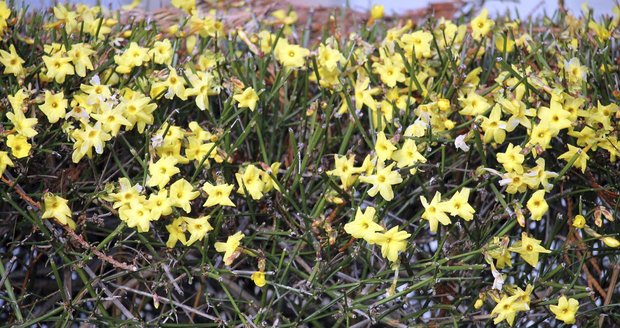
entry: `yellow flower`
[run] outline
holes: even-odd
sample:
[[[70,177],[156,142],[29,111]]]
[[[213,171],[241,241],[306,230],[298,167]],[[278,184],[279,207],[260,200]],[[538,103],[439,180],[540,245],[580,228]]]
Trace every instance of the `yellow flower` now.
[[[537,265],[540,253],[545,253],[543,254],[551,253],[551,251],[546,249],[540,245],[541,241],[533,238],[528,237],[526,233],[523,231],[521,241],[519,241],[509,248],[509,251],[519,253],[521,257],[529,264],[533,267]]]
[[[186,229],[186,220],[182,217],[178,217],[180,218],[175,219],[172,223],[166,226],[167,231],[169,232],[169,237],[165,247],[172,248],[180,241],[183,245],[187,245],[187,241],[185,233]]]
[[[255,200],[259,200],[263,195],[264,182],[261,178],[260,171],[256,166],[252,165],[248,165],[243,173],[239,172],[235,174],[237,182],[239,186],[237,190],[238,194],[248,194]]]
[[[392,262],[396,262],[398,259],[398,254],[406,249],[407,245],[406,241],[411,235],[405,231],[399,231],[397,226],[383,233],[378,233],[375,239],[374,238],[375,243],[381,246],[381,250],[382,256]]]
[[[211,216],[204,216],[195,219],[184,217],[186,224],[186,230],[190,233],[190,237],[186,244],[188,246],[192,245],[194,242],[203,240],[206,235],[209,231],[213,230],[213,228],[208,221]]]
[[[421,137],[425,135],[428,124],[423,121],[419,119],[417,121],[407,127],[403,135],[405,137]]]
[[[511,38],[506,39],[503,35],[502,35],[495,37],[495,46],[498,51],[502,53],[503,53],[505,49],[506,53],[510,53],[514,50],[514,46],[516,42]]]
[[[7,5],[6,1],[0,1],[0,34],[3,34],[5,30],[8,26],[7,23],[7,19],[9,18],[11,14],[11,10]]]
[[[150,222],[153,218],[143,199],[137,199],[130,202],[129,205],[125,205],[118,209],[119,218],[127,223],[127,227],[134,228],[139,232],[148,232],[150,229]]]
[[[219,153],[221,150],[212,142],[203,142],[199,139],[193,136],[187,137],[188,144],[185,150],[185,155],[188,160],[195,160],[199,164],[206,158],[213,158],[216,162],[221,163],[223,160]],[[209,163],[205,161],[205,165],[209,166],[208,165]]]
[[[434,31],[435,36],[439,46],[442,50],[449,46],[451,46],[456,49],[460,49],[462,43],[464,38],[467,31],[467,25],[463,24],[459,25],[454,24],[451,20],[447,20],[443,17],[441,17],[437,26]]]
[[[140,190],[143,188],[137,184],[132,187],[130,179],[125,178],[119,178],[119,190],[115,193],[111,193],[109,196],[110,200],[114,202],[113,204],[113,208],[117,208],[121,207],[125,205],[129,205],[132,201],[136,200],[144,196],[140,196]]]
[[[611,36],[612,35],[611,31],[606,28],[603,24],[599,24],[592,20],[588,22],[588,27],[595,32],[597,37],[601,43],[605,43]],[[613,31],[613,27],[609,28]]]
[[[85,84],[80,84],[80,90],[88,95],[86,99],[86,105],[92,106],[93,105],[97,105],[102,103],[106,100],[111,97],[112,93],[108,85],[102,85],[100,82],[100,77],[96,74],[90,81],[91,85]]]
[[[24,70],[22,64],[26,63],[17,53],[15,48],[12,43],[9,48],[10,53],[4,50],[0,50],[0,63],[5,66],[4,74],[12,74],[15,76],[19,76],[23,74]]]
[[[246,236],[242,232],[238,232],[233,235],[228,237],[226,242],[216,242],[214,246],[217,252],[223,252],[224,254],[223,258],[226,265],[230,266],[235,259],[240,255],[240,252],[237,250],[240,244],[240,241]]]
[[[529,284],[527,284],[525,290],[524,290],[517,286],[507,286],[506,288],[510,294],[511,294],[517,297],[515,302],[520,302],[524,303],[529,307],[531,300],[531,295],[533,291],[534,287],[533,285]]]
[[[375,141],[374,149],[377,154],[378,161],[383,161],[391,159],[392,153],[397,149],[386,137],[383,131],[378,133],[376,143]]]
[[[472,35],[475,40],[481,40],[483,36],[485,36],[491,29],[494,25],[494,21],[488,18],[488,11],[486,8],[481,11],[481,13],[471,21]]]
[[[59,222],[64,225],[68,225],[71,229],[75,229],[76,226],[74,221],[71,219],[72,215],[71,210],[68,205],[68,200],[65,199],[59,196],[54,195],[51,193],[46,193],[44,196],[44,208],[45,210],[41,217],[44,219],[54,218]]]
[[[194,96],[196,104],[200,110],[206,110],[209,106],[209,96],[219,94],[219,86],[216,84],[214,75],[209,72],[198,71],[196,74],[190,74],[189,79],[191,83],[191,87],[187,88],[185,92],[185,96]]]
[[[376,212],[375,208],[371,207],[367,207],[363,213],[360,207],[357,209],[354,220],[344,225],[344,230],[354,238],[362,239],[366,240],[369,244],[374,244],[377,236],[377,232],[386,230],[380,225],[375,222],[375,218]]]
[[[475,212],[473,208],[468,202],[470,192],[470,188],[464,188],[457,192],[456,192],[446,204],[445,206],[445,210],[450,212],[450,215],[455,216],[459,216],[465,220],[468,221],[472,220]]]
[[[115,70],[117,73],[124,74],[129,74],[134,67],[142,66],[146,62],[150,60],[148,53],[148,49],[141,47],[135,42],[131,42],[129,46],[122,55],[114,55],[114,62],[118,65]]]
[[[532,179],[526,182],[531,189],[537,189],[541,185],[545,191],[550,191],[553,186],[548,180],[558,176],[556,172],[545,171],[545,158],[540,158],[536,160],[536,166],[531,169],[526,175]]]
[[[503,269],[505,266],[512,267],[511,255],[508,249],[508,245],[510,241],[508,237],[505,236],[501,238],[497,237],[493,237],[493,240],[487,244],[486,248],[489,249],[485,255],[488,255],[492,258],[496,260],[496,269]]]
[[[223,184],[213,185],[206,181],[202,188],[208,196],[207,201],[202,205],[205,207],[211,207],[217,205],[226,206],[230,206],[235,207],[235,205],[230,198],[230,194],[234,187],[232,184]]]
[[[484,132],[484,137],[483,139],[484,143],[489,143],[493,141],[500,144],[504,142],[506,135],[507,123],[501,119],[501,113],[502,111],[500,105],[495,105],[492,110],[488,118],[483,116],[481,126]],[[472,100],[472,102],[476,102],[477,101]]]
[[[9,166],[13,167],[15,165],[14,164],[8,155],[8,152],[4,151],[0,151],[0,176],[2,176],[7,166]]]
[[[569,150],[558,157],[558,159],[563,159],[568,162],[571,161],[574,156],[576,156],[576,159],[573,164],[574,167],[581,169],[584,173],[587,167],[587,162],[590,157],[589,156],[584,149],[568,144]]]
[[[136,8],[140,5],[141,1],[142,0],[133,0],[130,4],[124,5],[123,4],[122,9],[126,11],[130,11]]]
[[[91,114],[91,117],[101,124],[102,131],[109,132],[113,136],[117,136],[122,126],[128,127],[132,125],[130,121],[126,119],[123,115],[123,109],[119,106],[112,107],[112,105],[110,102],[100,103],[101,108],[101,112]]]
[[[509,172],[502,175],[502,178],[499,182],[500,186],[506,186],[506,192],[510,194],[523,193],[527,191],[528,186],[532,185],[536,182],[536,178],[528,175],[529,174],[519,174],[515,172]]]
[[[151,102],[151,98],[139,92],[135,92],[123,95],[119,104],[118,108],[122,110],[123,114],[132,125],[127,126],[127,130],[131,130],[136,126],[139,133],[143,132],[147,125],[153,124],[154,120],[153,112],[157,109],[157,104]]]
[[[90,45],[82,43],[72,44],[70,49],[67,53],[74,65],[76,74],[81,77],[85,77],[87,70],[93,70],[93,65],[89,57],[96,52],[90,48]]]
[[[370,12],[371,16],[371,18],[375,20],[380,19],[384,16],[384,6],[382,5],[373,5]]]
[[[384,168],[378,168],[376,173],[373,175],[360,177],[360,181],[374,185],[368,190],[368,194],[373,197],[378,193],[387,201],[391,201],[394,197],[392,186],[400,183],[404,180],[397,171],[392,171],[392,169],[396,163],[393,163]]]
[[[359,76],[355,83],[354,90],[355,106],[357,110],[361,110],[364,104],[374,112],[378,111],[377,110],[377,105],[376,100],[372,97],[381,91],[376,88],[369,88],[370,84],[370,79],[367,77],[363,77]]]
[[[334,155],[335,165],[335,169],[325,172],[329,175],[339,177],[344,190],[348,190],[352,186],[358,176],[354,175],[360,172],[359,168],[355,168],[354,163],[355,159],[354,156],[340,156],[342,155]]]
[[[592,126],[600,126],[603,130],[608,131],[612,131],[614,127],[613,128],[612,118],[616,116],[618,112],[619,107],[616,103],[611,103],[607,105],[602,105],[599,100],[597,107],[591,108],[588,112],[587,123]]]
[[[16,158],[22,158],[27,157],[30,151],[31,146],[28,142],[26,137],[22,135],[9,135],[6,140],[6,144],[11,150],[11,154]]]
[[[283,66],[287,68],[300,68],[304,66],[305,62],[305,58],[310,54],[309,50],[298,45],[295,45],[280,43],[279,42],[275,50],[276,57]]]
[[[256,285],[256,286],[261,287],[265,286],[266,285],[266,281],[265,274],[263,271],[255,271],[251,276],[251,278]]]
[[[161,137],[161,134],[159,134],[154,139],[157,144],[155,147],[158,156],[163,157],[168,156],[172,156],[177,159],[180,163],[185,164],[189,162],[187,158],[182,156],[181,153],[183,135],[179,138],[175,137],[171,137],[169,133],[163,139],[163,141],[159,141]],[[168,131],[168,133],[178,129],[181,130],[179,127],[172,126]],[[186,155],[188,149],[194,148],[191,143],[186,150]],[[157,133],[163,133],[162,129]],[[161,127],[165,127],[168,125],[166,124]],[[195,139],[194,137],[189,139]]]
[[[466,95],[458,98],[458,99],[462,108],[459,112],[462,115],[466,115],[473,116],[482,115],[492,106],[484,97],[479,95],[473,90]],[[495,121],[500,122],[498,117]],[[498,125],[499,128],[499,122]]]
[[[196,6],[196,0],[171,0],[171,5],[175,7],[185,11],[186,13],[190,14],[195,10]]]
[[[431,33],[427,31],[416,31],[411,33],[403,35],[400,42],[401,46],[406,53],[409,58],[413,57],[414,54],[417,59],[429,58],[432,56],[431,49],[431,44],[433,37]]]
[[[44,44],[44,52],[50,54],[50,55],[58,53],[64,53],[66,49],[64,44],[55,42],[53,42],[49,44]]]
[[[260,50],[265,54],[267,54],[271,53],[273,46],[274,48],[274,44],[276,41],[276,35],[265,30],[261,30],[258,34]],[[286,39],[284,38],[278,38],[277,41],[276,47],[282,43],[287,43]]]
[[[542,216],[547,213],[549,208],[547,203],[544,197],[545,195],[545,190],[538,190],[530,198],[527,203],[527,207],[531,215],[531,219],[537,221],[541,220]]]
[[[509,325],[512,326],[514,322],[517,312],[529,310],[529,306],[524,302],[518,302],[519,295],[515,295],[511,296],[503,295],[501,299],[490,314],[495,316],[494,323],[496,325],[502,321],[506,320]]]
[[[551,131],[552,131],[553,135],[557,135],[561,130],[570,128],[572,125],[572,121],[570,120],[571,114],[569,111],[565,110],[559,102],[553,99],[552,99],[550,103],[550,107],[540,107],[538,112],[538,116],[541,120],[539,124],[542,125],[548,126]]]
[[[412,139],[406,139],[401,149],[394,151],[391,157],[393,160],[397,161],[397,168],[403,168],[412,166],[418,163],[424,163],[427,161],[422,154],[418,153],[416,142]],[[410,173],[414,174],[416,171],[415,167],[410,170]]]
[[[186,180],[182,178],[173,183],[170,187],[170,195],[171,205],[175,207],[181,208],[187,213],[191,212],[191,206],[190,202],[198,197],[201,194],[197,191],[194,191],[193,186]]]
[[[527,129],[531,129],[531,122],[529,116],[533,116],[536,114],[534,109],[527,109],[525,103],[519,100],[519,96],[517,94],[517,98],[511,100],[504,98],[499,99],[498,102],[501,106],[503,111],[511,115],[507,122],[506,131],[511,132],[518,126],[521,125]],[[517,92],[524,89],[519,88],[523,85],[519,85],[517,88]]]
[[[39,133],[33,128],[37,123],[39,121],[35,118],[26,118],[23,112],[19,109],[12,112],[7,112],[6,117],[10,120],[18,134],[25,136],[27,138],[32,138]]]
[[[406,79],[405,75],[403,71],[404,66],[402,64],[398,65],[389,58],[385,58],[382,64],[377,62],[372,65],[375,71],[375,72],[379,74],[382,81],[386,85],[391,88],[395,87],[398,82],[403,83]]]
[[[561,296],[558,300],[558,305],[550,305],[551,312],[555,314],[557,320],[563,321],[566,325],[571,325],[575,323],[575,316],[578,310],[579,306],[579,302],[575,299],[571,298],[567,299],[565,296]]]
[[[576,228],[580,229],[584,227],[586,225],[586,221],[584,216],[582,215],[576,215],[574,218],[573,223],[572,225]]]
[[[92,159],[92,150],[94,149],[97,154],[102,154],[105,143],[111,139],[111,135],[101,129],[101,123],[97,123],[93,126],[87,124],[83,124],[81,129],[73,130],[72,137],[76,140],[73,147],[74,151],[72,155],[72,161],[77,164],[85,155]]]
[[[48,119],[49,123],[57,123],[60,119],[65,117],[68,104],[68,101],[64,97],[64,93],[61,91],[60,93],[54,94],[47,90],[45,92],[45,100],[43,104],[39,106],[40,110],[45,114]]]
[[[436,232],[438,227],[438,223],[441,223],[443,225],[447,225],[451,224],[451,220],[445,212],[448,211],[447,204],[441,201],[441,194],[437,191],[429,204],[425,196],[420,196],[420,200],[425,210],[421,216],[422,219],[429,221],[430,229],[431,232]]]
[[[322,72],[333,72],[337,70],[338,64],[342,64],[346,63],[346,59],[340,51],[331,47],[331,46],[321,43],[318,50],[317,61],[320,67],[324,69]],[[320,77],[323,79],[323,76]]]
[[[160,41],[156,41],[153,46],[148,52],[148,56],[152,58],[155,63],[158,64],[170,65],[174,54],[170,40],[166,39]]]
[[[187,99],[185,84],[185,79],[179,76],[174,68],[168,65],[168,77],[163,81],[159,81],[152,84],[149,96],[154,99],[158,99],[163,95],[167,99],[172,99],[176,96],[183,101]]]
[[[284,9],[280,9],[273,12],[272,15],[275,19],[274,23],[279,24],[289,25],[293,24],[297,21],[298,17],[297,13],[295,11],[291,11],[287,13]]]
[[[235,95],[234,94],[233,99],[239,103],[239,107],[246,107],[253,111],[255,110],[257,103],[259,99],[258,95],[252,87],[248,87],[240,94]]]
[[[586,79],[588,71],[587,67],[582,65],[581,64],[578,58],[573,58],[565,64],[564,70],[569,83],[576,85],[580,84]]]
[[[525,156],[521,153],[523,149],[518,145],[514,146],[511,142],[504,153],[497,153],[497,161],[503,165],[504,169],[508,172],[515,172],[521,174],[523,173],[523,168],[522,164],[524,161]]]
[[[46,75],[60,84],[64,83],[65,79],[67,75],[74,75],[75,71],[73,66],[71,63],[72,59],[70,57],[66,57],[59,51],[50,56],[43,56],[42,58],[44,62],[47,69]]]
[[[362,173],[366,175],[370,175],[374,170],[377,166],[376,165],[376,157],[371,157],[370,153],[369,155],[366,155],[363,161],[361,166],[357,169]]]
[[[549,126],[541,124],[538,124],[534,126],[529,134],[530,138],[526,146],[534,146],[538,145],[543,149],[547,149],[553,136],[553,132]],[[536,147],[532,147],[532,153],[537,154],[535,150]]]
[[[260,171],[261,179],[264,183],[262,192],[265,193],[269,192],[274,189],[281,192],[280,186],[274,178],[276,178],[280,168],[281,164],[280,162],[274,162],[269,166],[264,165],[262,170]]]
[[[168,197],[168,189],[162,189],[157,193],[151,193],[148,199],[144,205],[150,210],[152,219],[154,221],[158,220],[162,216],[170,215],[172,212],[172,206],[170,201]]]
[[[160,189],[164,188],[167,183],[169,182],[172,176],[180,172],[180,169],[176,167],[178,160],[171,156],[167,156],[161,158],[156,162],[149,163],[149,178],[146,182],[146,185],[151,187],[156,186]]]
[[[25,100],[29,99],[29,94],[22,88],[21,88],[13,95],[8,95],[8,99],[11,105],[11,108],[15,111],[21,111],[23,108],[25,101]]]

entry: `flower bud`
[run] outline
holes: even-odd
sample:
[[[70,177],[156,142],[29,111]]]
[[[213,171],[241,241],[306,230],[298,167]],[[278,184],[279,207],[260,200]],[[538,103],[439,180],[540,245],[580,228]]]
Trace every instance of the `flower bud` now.
[[[609,247],[615,248],[620,247],[620,241],[612,237],[602,237],[601,240],[606,245]]]
[[[583,215],[576,215],[573,221],[573,227],[580,229],[584,227],[586,223],[585,218]]]

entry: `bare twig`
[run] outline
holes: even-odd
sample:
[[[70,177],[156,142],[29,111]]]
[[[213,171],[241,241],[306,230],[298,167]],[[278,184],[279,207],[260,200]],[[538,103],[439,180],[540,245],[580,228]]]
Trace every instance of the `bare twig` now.
[[[105,294],[109,297],[111,302],[129,319],[136,320],[136,319],[133,315],[118,299],[114,297],[113,293],[103,284],[98,276],[94,273],[90,267],[84,266],[85,272],[89,275],[92,280],[93,278],[93,283],[101,287]]]
[[[84,248],[89,250],[101,260],[110,264],[116,268],[131,271],[137,271],[137,267],[134,265],[130,265],[116,260],[110,256],[105,254],[94,247],[84,240],[83,236],[77,234],[67,226],[62,224],[60,224],[72,240]],[[14,183],[8,172],[5,172],[6,176],[0,177],[3,182],[15,190],[19,197],[40,212],[41,208],[40,203],[34,200],[26,194],[19,184]]]
[[[158,295],[158,300],[161,302],[171,304],[177,307],[179,307],[187,311],[208,319],[218,322],[220,321],[218,318],[197,310],[191,307],[175,301],[169,299]],[[151,298],[153,298],[153,295],[139,290],[116,284],[110,284],[116,288],[128,291],[133,293]]]

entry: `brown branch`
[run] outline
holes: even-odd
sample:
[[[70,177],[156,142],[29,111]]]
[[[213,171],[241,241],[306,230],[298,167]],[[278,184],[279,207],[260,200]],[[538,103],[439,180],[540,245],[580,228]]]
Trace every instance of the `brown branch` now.
[[[84,248],[89,250],[96,256],[101,260],[110,264],[116,268],[134,272],[138,270],[135,265],[130,265],[126,263],[122,262],[116,260],[110,256],[105,254],[84,240],[83,236],[77,234],[67,226],[62,225],[63,228],[67,233],[72,240],[77,243]]]
[[[136,320],[135,316],[117,299],[115,298],[113,294],[105,285],[97,275],[88,266],[84,266],[84,271],[89,275],[92,280],[92,284],[98,285],[110,299],[113,304],[128,318],[132,320]]]
[[[604,306],[606,306],[610,304],[612,299],[612,296],[615,289],[620,271],[620,265],[616,264],[613,265],[613,270],[609,285],[607,290],[607,294],[604,301]],[[605,321],[606,316],[603,312],[599,316],[599,322],[598,326],[603,328],[604,319]]]
[[[567,236],[567,243],[576,244],[575,253],[580,261],[585,257],[590,257],[588,261],[593,267],[600,277],[601,273],[601,270],[596,259],[590,256],[588,249],[580,235],[572,224],[574,217],[572,212],[573,206],[573,202],[571,197],[567,197],[567,211],[569,228],[569,232]],[[588,285],[591,289],[595,289],[605,300],[607,298],[609,293],[605,292],[598,282],[593,276],[587,267],[585,262],[582,267],[584,273],[585,273]],[[566,263],[571,264],[570,258],[568,255],[568,247],[564,246],[563,249],[563,257]],[[560,193],[564,195],[564,185],[563,182],[560,186]],[[593,177],[590,172],[590,176]]]
[[[199,284],[198,287],[198,291],[197,289],[196,295],[194,299],[193,308],[197,308],[199,306],[202,293],[203,285],[204,284]],[[192,323],[195,317],[195,313],[192,313],[191,317]]]
[[[591,289],[594,288],[600,294],[602,298],[606,298],[607,294],[603,288],[602,288],[598,282],[589,271],[585,263],[584,263],[582,267],[583,270],[586,274],[588,284]]]
[[[620,273],[620,265],[616,264],[613,266],[613,270],[612,274],[608,288],[606,297],[604,303],[604,305],[609,305],[611,302],[613,293],[618,280],[618,277]]]
[[[171,304],[177,307],[179,307],[187,311],[216,322],[222,322],[218,318],[197,310],[191,307],[175,301],[158,295],[158,300],[161,302]],[[154,295],[139,290],[127,287],[122,285],[112,283],[110,284],[116,288],[131,292],[136,294],[152,298],[154,298]]]
[[[41,208],[40,204],[27,195],[21,187],[9,179],[3,176],[0,176],[1,180],[10,187],[14,189],[15,191],[19,196],[19,197],[37,209],[40,210]]]
[[[138,270],[135,265],[130,265],[116,260],[110,256],[105,254],[84,240],[83,236],[77,234],[67,226],[62,224],[55,219],[54,219],[67,233],[72,240],[84,248],[89,250],[101,260],[110,264],[116,268],[134,272]],[[15,191],[20,198],[41,212],[41,207],[40,203],[36,201],[26,194],[22,187],[11,180],[9,177],[1,176],[1,180]]]
[[[339,253],[341,253],[343,252],[351,246],[355,240],[356,239],[352,237],[347,243],[340,248],[338,249]]]

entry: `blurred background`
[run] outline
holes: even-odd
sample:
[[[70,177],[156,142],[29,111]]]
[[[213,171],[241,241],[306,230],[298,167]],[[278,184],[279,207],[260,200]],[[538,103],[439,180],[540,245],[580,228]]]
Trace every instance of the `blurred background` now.
[[[297,7],[312,6],[329,6],[331,7],[348,6],[357,11],[363,11],[367,10],[376,4],[384,5],[386,14],[397,13],[401,14],[406,11],[413,11],[428,7],[434,4],[455,2],[448,0],[385,0],[381,1],[363,0],[280,0],[276,2],[284,3],[288,2]],[[558,8],[558,0],[521,0],[501,1],[497,0],[495,1],[485,1],[484,7],[488,8],[491,13],[503,13],[508,10],[514,13],[518,10],[521,17],[526,17],[532,15],[541,15],[545,12],[552,12]],[[124,5],[131,3],[133,0],[82,0],[80,1],[60,1],[60,2],[83,3],[91,5],[98,4],[106,8],[117,9]],[[596,14],[600,14],[611,13],[612,8],[616,5],[614,0],[588,0],[588,5],[594,9]],[[169,0],[142,0],[141,7],[146,10],[159,8],[165,6],[169,6]],[[580,12],[583,0],[564,0],[565,8],[571,12],[576,13]],[[26,3],[35,8],[45,8],[59,1],[41,0],[27,0]],[[206,2],[209,0],[199,0],[198,1]]]

